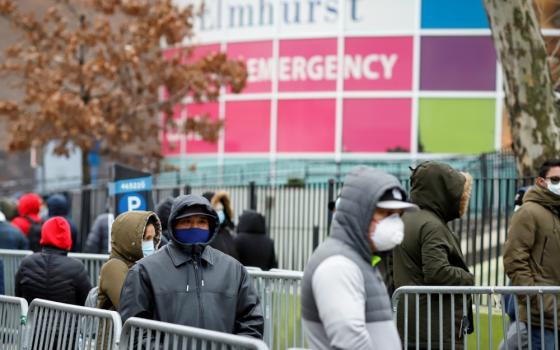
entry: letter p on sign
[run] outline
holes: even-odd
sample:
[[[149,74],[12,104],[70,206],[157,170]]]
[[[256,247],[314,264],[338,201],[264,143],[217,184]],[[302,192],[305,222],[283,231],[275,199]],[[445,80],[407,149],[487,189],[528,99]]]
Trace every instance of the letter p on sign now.
[[[140,198],[136,196],[129,196],[127,199],[128,203],[127,207],[127,211],[137,210],[138,209],[142,206],[142,202]]]
[[[118,213],[123,213],[128,211],[139,210],[146,210],[147,206],[146,200],[142,194],[135,192],[129,193],[123,195],[118,201]]]

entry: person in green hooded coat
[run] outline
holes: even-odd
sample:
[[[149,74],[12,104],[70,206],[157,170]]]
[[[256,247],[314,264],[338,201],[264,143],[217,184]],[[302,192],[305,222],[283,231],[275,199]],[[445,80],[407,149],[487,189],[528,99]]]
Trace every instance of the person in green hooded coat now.
[[[470,273],[462,253],[458,236],[450,230],[447,223],[464,215],[467,209],[472,187],[472,178],[469,174],[460,172],[441,162],[429,161],[421,163],[411,174],[411,202],[419,206],[421,210],[404,214],[402,218],[405,226],[405,232],[403,242],[393,250],[393,280],[396,288],[413,285],[422,286],[469,286],[474,284],[474,276]],[[456,296],[453,311],[451,307],[451,298],[448,294],[442,298],[442,333],[440,334],[439,296],[432,296],[430,320],[426,311],[428,308],[427,297],[424,293],[419,299],[419,339],[416,339],[416,308],[415,297],[408,297],[408,331],[405,338],[405,322],[404,301],[400,300],[398,307],[397,324],[399,331],[405,347],[416,349],[417,341],[420,349],[438,348],[451,349],[453,341],[456,349],[463,349],[463,338],[466,333],[472,333],[472,309],[470,297]],[[431,327],[430,341],[428,341],[428,321]],[[455,317],[452,321],[452,311]]]
[[[129,269],[139,260],[155,251],[159,245],[162,230],[160,220],[154,212],[146,211],[129,211],[118,216],[113,223],[111,229],[111,250],[109,260],[102,266],[100,274],[97,307],[103,309],[118,310],[119,306],[121,290]]]

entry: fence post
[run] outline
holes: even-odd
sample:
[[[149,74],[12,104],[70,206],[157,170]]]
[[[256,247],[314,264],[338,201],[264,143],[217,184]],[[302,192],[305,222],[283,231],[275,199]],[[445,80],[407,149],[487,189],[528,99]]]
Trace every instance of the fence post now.
[[[192,193],[192,189],[190,185],[185,185],[184,190],[184,194],[187,195]]]
[[[328,182],[328,203],[333,203],[334,206],[335,198],[335,180],[333,179],[329,179]],[[330,233],[330,229],[332,221],[333,215],[333,210],[330,210],[330,208],[326,208],[328,209],[327,221],[328,219],[327,226],[327,232]]]
[[[313,249],[313,251],[316,249],[319,243],[319,227],[318,225],[314,225],[313,228],[313,235],[312,237],[313,241],[312,245]]]
[[[90,229],[91,221],[91,188],[87,187],[83,187],[81,193],[81,199],[80,222],[80,230],[78,240],[79,241],[74,243],[77,245],[77,251],[82,251],[85,238]]]
[[[256,183],[253,181],[252,180],[249,184],[248,203],[249,209],[254,210],[258,209],[257,208],[256,186]]]

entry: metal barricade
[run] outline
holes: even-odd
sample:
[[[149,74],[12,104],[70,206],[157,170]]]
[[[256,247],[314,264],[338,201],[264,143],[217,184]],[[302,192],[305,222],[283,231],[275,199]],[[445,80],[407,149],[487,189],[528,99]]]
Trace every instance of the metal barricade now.
[[[405,348],[453,349],[458,348],[495,349],[497,344],[501,344],[499,349],[541,349],[539,343],[544,344],[547,340],[552,346],[546,348],[560,349],[558,342],[558,298],[560,294],[560,286],[509,287],[405,286],[396,290],[392,296],[393,312]],[[512,301],[506,306],[505,299]],[[529,310],[530,318],[525,310]]]
[[[11,350],[18,350],[22,348],[24,336],[25,325],[27,317],[28,305],[25,299],[1,295],[0,296],[0,344],[2,344],[2,349]]]
[[[119,350],[124,350],[159,349],[163,350],[170,349],[221,349],[225,350],[229,349],[250,350],[269,350],[265,343],[257,339],[191,327],[133,317],[127,320],[124,325],[122,335],[120,341]]]
[[[109,255],[103,254],[74,253],[69,253],[68,256],[76,259],[81,261],[84,265],[88,274],[91,283],[93,287],[97,286],[101,268],[105,262],[109,259]]]
[[[29,310],[29,321],[26,339],[26,349],[31,350],[36,349],[40,350],[47,349],[62,350],[67,349],[116,349],[120,338],[122,326],[119,314],[113,311],[90,308],[39,299],[34,299],[31,304]]]
[[[291,347],[305,347],[305,338],[304,334],[303,321],[301,317],[301,283],[304,272],[283,270],[271,271],[259,271],[249,270],[254,285],[260,298],[265,318],[264,341],[271,349],[275,349],[282,350]]]
[[[15,295],[15,276],[23,259],[28,255],[30,255],[34,252],[26,250],[18,250],[0,249],[0,260],[2,260],[4,265],[4,286],[6,295]],[[92,286],[97,286],[100,272],[102,265],[108,260],[109,255],[78,253],[69,253],[68,256],[81,261],[85,267],[91,282]]]
[[[15,276],[20,265],[22,260],[28,255],[32,254],[34,252],[27,250],[20,250],[0,249],[0,258],[3,262],[4,267],[4,285],[5,295],[15,296]]]

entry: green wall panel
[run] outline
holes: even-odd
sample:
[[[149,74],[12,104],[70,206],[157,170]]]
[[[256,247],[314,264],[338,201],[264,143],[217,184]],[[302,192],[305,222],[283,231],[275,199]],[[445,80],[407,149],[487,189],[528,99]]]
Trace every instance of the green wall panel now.
[[[495,119],[495,99],[456,99],[426,98],[420,100],[419,107],[419,151],[427,153],[450,153],[471,154],[494,151]]]

